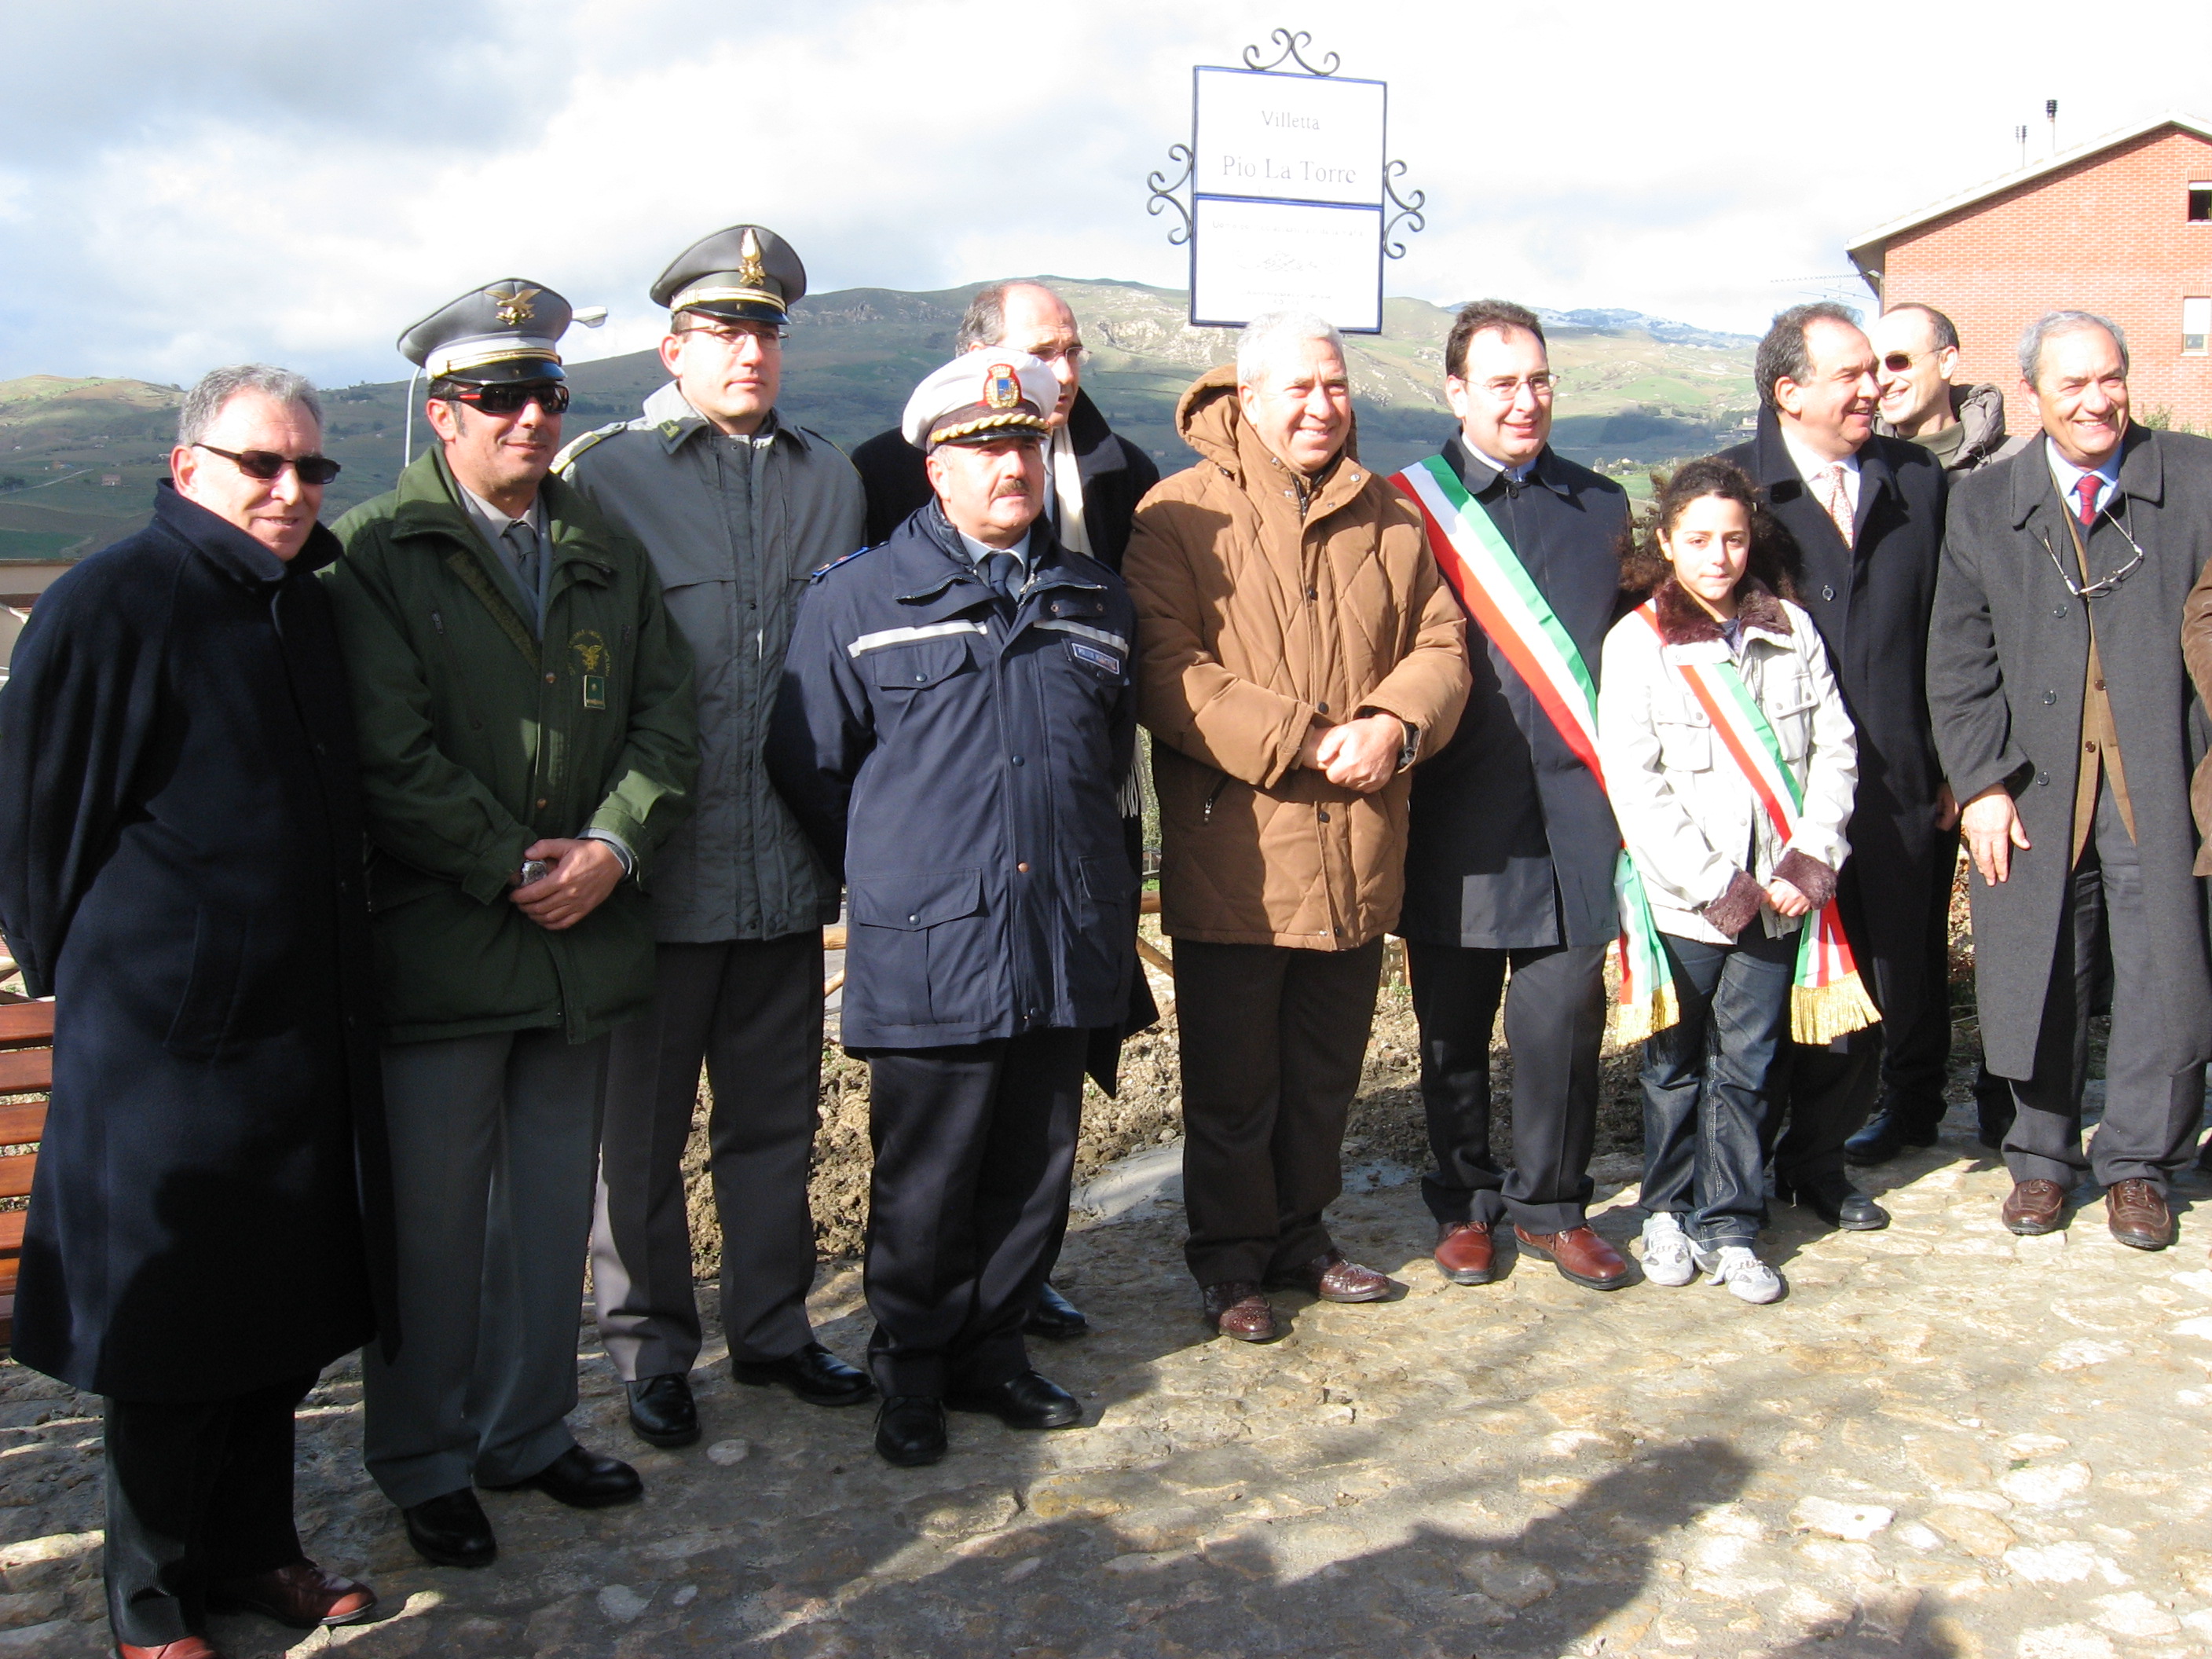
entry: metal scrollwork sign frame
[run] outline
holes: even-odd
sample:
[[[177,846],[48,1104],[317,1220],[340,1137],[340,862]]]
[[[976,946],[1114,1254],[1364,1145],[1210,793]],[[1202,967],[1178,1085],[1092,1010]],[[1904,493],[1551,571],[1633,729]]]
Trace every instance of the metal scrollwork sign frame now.
[[[1316,52],[1309,31],[1276,28],[1267,46],[1246,46],[1241,54],[1241,66],[1194,69],[1191,141],[1169,146],[1169,166],[1148,173],[1147,216],[1167,218],[1170,246],[1190,248],[1193,325],[1235,325],[1229,318],[1201,316],[1199,234],[1203,220],[1228,230],[1229,216],[1243,211],[1248,221],[1238,234],[1254,231],[1250,220],[1272,210],[1285,216],[1304,213],[1316,225],[1354,225],[1362,247],[1370,223],[1380,231],[1375,244],[1372,325],[1351,331],[1380,331],[1382,261],[1405,258],[1407,237],[1425,228],[1425,191],[1401,187],[1407,163],[1367,152],[1376,164],[1355,195],[1331,185],[1302,190],[1290,174],[1272,165],[1249,182],[1201,178],[1203,88],[1211,75],[1218,89],[1262,76],[1286,83],[1328,82],[1347,88],[1371,88],[1376,102],[1369,111],[1376,132],[1382,154],[1387,155],[1387,89],[1383,82],[1340,76],[1343,61],[1336,52]],[[1350,259],[1352,230],[1322,232],[1341,240]],[[1326,168],[1312,176],[1327,179]]]

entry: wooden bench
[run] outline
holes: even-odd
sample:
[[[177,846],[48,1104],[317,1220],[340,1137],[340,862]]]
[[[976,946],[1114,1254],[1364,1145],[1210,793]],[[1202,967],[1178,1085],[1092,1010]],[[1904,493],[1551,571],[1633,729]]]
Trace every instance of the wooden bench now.
[[[18,1200],[29,1194],[47,1109],[46,1093],[52,1087],[54,1006],[52,1002],[22,1001],[0,1005],[0,1096],[38,1095],[38,1098],[0,1101],[0,1146],[27,1146],[32,1149],[0,1157],[0,1199]],[[20,1206],[0,1210],[0,1352],[11,1343],[13,1310],[27,1212]]]

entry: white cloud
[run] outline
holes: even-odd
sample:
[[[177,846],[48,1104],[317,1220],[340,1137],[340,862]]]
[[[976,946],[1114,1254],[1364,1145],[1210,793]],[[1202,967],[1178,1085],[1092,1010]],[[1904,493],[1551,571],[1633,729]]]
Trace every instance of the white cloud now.
[[[1144,210],[1144,177],[1188,131],[1190,64],[1231,62],[1285,18],[1278,4],[1148,0],[1011,6],[954,0],[681,8],[663,0],[404,0],[293,9],[215,0],[186,9],[142,1],[22,10],[0,79],[0,377],[40,370],[189,378],[218,360],[275,357],[335,382],[398,374],[392,338],[413,319],[477,282],[521,273],[616,314],[583,354],[636,349],[659,332],[644,288],[689,240],[738,218],[772,223],[801,250],[816,287],[934,288],[1019,270],[1182,283],[1184,258]],[[2054,5],[1930,15],[1875,32],[1842,32],[1826,7],[1736,3],[1654,9],[1620,0],[1505,15],[1443,0],[1336,1],[1295,20],[1351,72],[1391,81],[1392,146],[1429,198],[1429,228],[1388,273],[1390,289],[1442,301],[1498,291],[1550,306],[1613,305],[1746,330],[1804,294],[1802,279],[1844,272],[1849,234],[2014,165],[2016,121],[2043,147],[2042,99],[2060,98],[2063,143],[2199,97],[2190,76],[2212,44],[2202,7],[2151,3],[2130,12],[2130,37],[2165,40],[2119,77],[2048,44],[2074,20]]]

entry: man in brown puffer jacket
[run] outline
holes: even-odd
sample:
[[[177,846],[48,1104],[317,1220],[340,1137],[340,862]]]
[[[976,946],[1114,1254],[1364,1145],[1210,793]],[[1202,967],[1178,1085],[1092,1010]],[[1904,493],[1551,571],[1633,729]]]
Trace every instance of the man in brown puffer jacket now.
[[[1331,1301],[1381,1301],[1396,1288],[1380,1273],[1346,1261],[1333,1244],[1322,1214],[1340,1191],[1340,1140],[1371,1025],[1383,936],[1397,921],[1403,884],[1410,765],[1448,741],[1469,690],[1462,614],[1428,554],[1414,509],[1357,459],[1342,339],[1320,318],[1276,313],[1245,329],[1236,364],[1206,374],[1181,399],[1177,426],[1202,460],[1155,488],[1139,511],[1123,572],[1139,612],[1139,717],[1151,731],[1164,840],[1163,928],[1174,939],[1185,1124],[1186,1252],[1209,1325],[1242,1340],[1267,1341],[1280,1333],[1262,1285],[1287,1285]]]

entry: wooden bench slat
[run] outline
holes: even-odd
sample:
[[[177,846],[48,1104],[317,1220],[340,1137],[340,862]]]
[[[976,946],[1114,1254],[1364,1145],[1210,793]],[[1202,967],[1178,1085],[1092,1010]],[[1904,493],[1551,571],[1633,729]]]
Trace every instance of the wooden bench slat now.
[[[0,1094],[21,1093],[48,1090],[52,1088],[53,1053],[50,1048],[0,1050]]]
[[[44,1125],[48,1109],[46,1102],[33,1102],[0,1105],[0,1146],[35,1144],[42,1139]]]
[[[52,1042],[54,1030],[55,1004],[50,1001],[26,1001],[0,1006],[0,1047],[19,1047]]]
[[[0,1211],[0,1254],[11,1255],[20,1251],[23,1239],[27,1210]],[[5,1270],[12,1275],[14,1269],[12,1261],[5,1264]]]
[[[0,1158],[0,1198],[27,1197],[31,1189],[37,1158],[35,1152]]]

